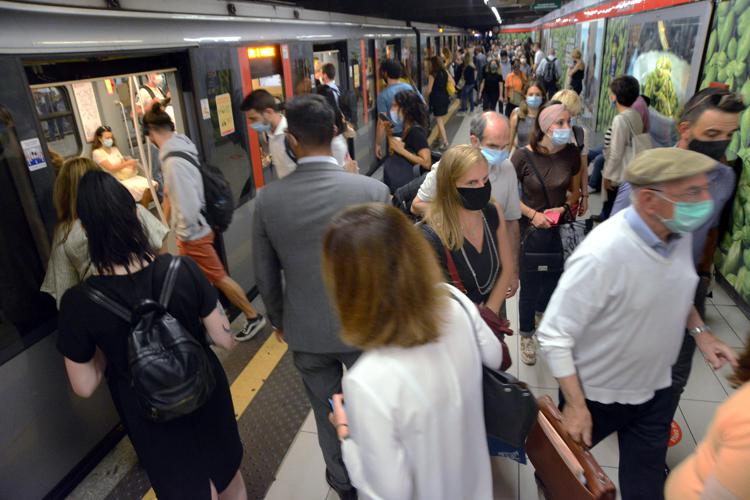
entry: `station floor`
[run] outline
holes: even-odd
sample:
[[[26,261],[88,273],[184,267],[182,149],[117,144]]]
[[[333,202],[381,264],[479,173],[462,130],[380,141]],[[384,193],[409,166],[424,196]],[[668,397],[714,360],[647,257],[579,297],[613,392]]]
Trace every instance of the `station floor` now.
[[[317,429],[300,381],[285,345],[280,343],[266,330],[250,341],[242,344],[223,359],[232,390],[239,427],[245,449],[242,468],[250,499],[283,500],[334,500],[339,497],[327,486],[324,475],[325,467],[317,440]],[[672,468],[692,452],[697,442],[703,438],[717,408],[733,391],[726,379],[730,370],[726,367],[715,373],[697,352],[690,377],[676,417],[682,436],[679,442],[669,450],[667,463]],[[127,438],[121,442],[67,498],[74,499],[127,499],[156,498]],[[707,321],[717,336],[738,350],[745,346],[750,323],[734,302],[717,284],[707,306]],[[506,459],[494,458],[492,462],[495,499],[533,500],[540,498],[531,465],[521,465]],[[548,394],[557,402],[557,384],[540,357],[535,367],[520,363],[518,335],[507,338],[513,360],[512,373],[528,384],[536,395]],[[599,463],[614,482],[618,483],[618,445],[614,435],[591,450]],[[455,144],[468,143],[468,129],[471,115],[457,117],[449,130]],[[514,331],[518,331],[517,298],[512,298],[508,305],[508,312]],[[592,210],[597,213],[602,201],[595,194],[592,198]],[[257,298],[255,304],[262,310],[262,304]],[[239,319],[233,327],[241,327]]]

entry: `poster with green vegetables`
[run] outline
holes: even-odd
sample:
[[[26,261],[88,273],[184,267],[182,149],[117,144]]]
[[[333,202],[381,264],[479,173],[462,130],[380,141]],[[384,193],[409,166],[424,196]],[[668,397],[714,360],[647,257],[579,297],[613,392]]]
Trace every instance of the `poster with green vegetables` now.
[[[549,41],[550,45],[547,46],[547,53],[549,53],[549,47],[554,48],[556,52],[556,56],[560,63],[561,73],[558,80],[558,88],[562,89],[566,87],[567,72],[572,63],[571,56],[572,51],[576,48],[576,25],[571,25],[550,30]]]
[[[726,83],[732,91],[740,92],[743,96],[745,103],[750,104],[750,73],[748,66],[750,59],[750,0],[735,0],[718,3],[708,43],[702,75],[701,88],[713,82]],[[750,109],[743,113],[740,122],[740,129],[735,135],[727,151],[727,160],[743,162],[736,196],[732,208],[731,225],[721,242],[716,257],[717,269],[746,302],[750,302]]]
[[[684,104],[695,92],[698,81],[696,73],[693,69],[699,66],[707,32],[710,7],[707,1],[630,16],[608,20],[605,47],[605,63],[599,99],[597,130],[602,133],[606,131],[617,111],[609,101],[609,84],[617,75],[632,75],[640,81],[642,93],[650,98],[652,107],[664,116],[677,120]]]

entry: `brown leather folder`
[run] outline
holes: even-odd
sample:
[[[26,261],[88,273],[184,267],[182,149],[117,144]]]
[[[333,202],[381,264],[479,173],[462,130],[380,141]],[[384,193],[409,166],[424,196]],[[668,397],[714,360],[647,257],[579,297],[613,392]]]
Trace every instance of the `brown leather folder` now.
[[[536,471],[536,477],[547,500],[616,500],[616,487],[595,460],[591,453],[572,440],[562,426],[562,415],[550,397],[544,396],[537,399],[540,411],[537,422],[532,429],[526,441],[527,454]]]

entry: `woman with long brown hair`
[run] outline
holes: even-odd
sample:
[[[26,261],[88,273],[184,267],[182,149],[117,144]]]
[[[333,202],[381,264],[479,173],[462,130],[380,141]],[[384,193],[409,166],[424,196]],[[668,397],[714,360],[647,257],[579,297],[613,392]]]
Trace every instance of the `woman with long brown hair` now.
[[[750,343],[747,343],[744,352],[738,360],[738,365],[729,380],[737,390],[723,403],[718,407],[704,438],[696,447],[694,453],[682,462],[668,477],[665,494],[667,500],[700,500],[704,499],[737,500],[750,498],[750,482],[748,478],[748,465],[750,461]]]
[[[323,272],[328,289],[341,319],[341,336],[344,341],[365,351],[355,365],[343,377],[344,408],[341,395],[333,396],[333,423],[342,442],[342,456],[352,482],[362,497],[373,498],[428,500],[451,500],[459,498],[486,500],[492,498],[492,482],[482,407],[481,364],[495,369],[502,363],[502,352],[498,341],[479,315],[476,307],[455,288],[443,283],[440,271],[427,243],[406,217],[394,207],[381,204],[369,204],[351,207],[333,219],[323,240]]]
[[[541,109],[535,119],[529,145],[514,152],[511,159],[516,171],[521,189],[521,210],[523,217],[521,221],[522,244],[520,274],[521,290],[519,302],[521,357],[524,364],[531,365],[536,363],[535,330],[535,318],[543,313],[562,273],[562,245],[556,226],[558,219],[561,223],[570,212],[570,207],[578,203],[579,193],[575,191],[578,171],[581,167],[580,152],[571,142],[572,131],[570,121],[570,113],[565,106],[557,101],[552,101]],[[551,269],[547,262],[542,263],[542,269],[531,264],[532,258],[524,259],[527,253],[554,255],[560,254],[560,269]]]
[[[89,277],[93,272],[89,256],[87,236],[80,223],[77,212],[78,186],[81,179],[87,172],[101,170],[92,160],[82,157],[77,157],[65,161],[56,178],[53,193],[53,202],[57,217],[57,223],[54,234],[51,254],[46,273],[41,289],[55,298],[59,307],[64,292]],[[137,215],[143,226],[153,250],[158,251],[164,247],[168,228],[141,205],[137,205]]]
[[[448,146],[448,141],[445,126],[445,116],[447,115],[450,99],[448,92],[448,85],[449,75],[445,68],[441,58],[437,56],[434,56],[429,59],[430,67],[430,71],[427,88],[424,97],[429,103],[430,110],[435,117],[441,141],[440,148],[445,150]]]

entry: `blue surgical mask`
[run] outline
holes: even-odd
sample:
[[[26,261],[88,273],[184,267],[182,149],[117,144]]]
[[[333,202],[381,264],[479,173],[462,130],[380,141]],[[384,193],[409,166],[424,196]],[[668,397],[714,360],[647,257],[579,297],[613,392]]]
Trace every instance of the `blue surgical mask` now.
[[[109,148],[113,146],[113,139],[109,138],[110,139],[104,139],[103,138],[102,143],[104,146]]]
[[[527,106],[531,108],[537,108],[541,106],[542,102],[542,97],[540,96],[527,96],[526,99]]]
[[[403,121],[400,116],[398,112],[399,111],[390,110],[389,115],[391,119],[391,120],[396,128],[401,128],[403,124]]]
[[[571,132],[570,127],[565,129],[556,129],[552,131],[551,139],[553,144],[557,146],[562,146],[570,142]]]
[[[507,150],[499,150],[490,148],[483,147],[481,150],[489,165],[499,165],[509,157],[509,154]]]
[[[251,124],[251,128],[254,130],[258,133],[266,133],[270,132],[271,127],[270,124],[259,122],[255,122]]]
[[[673,233],[691,233],[703,225],[712,215],[714,211],[714,200],[710,199],[698,202],[676,202],[659,193],[659,196],[674,205],[674,213],[672,218],[668,219],[657,216],[662,223]]]

